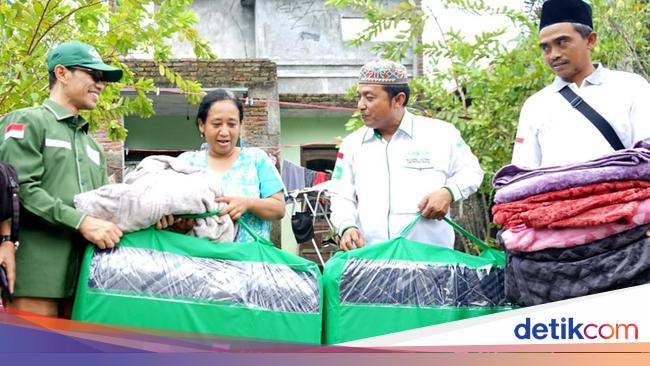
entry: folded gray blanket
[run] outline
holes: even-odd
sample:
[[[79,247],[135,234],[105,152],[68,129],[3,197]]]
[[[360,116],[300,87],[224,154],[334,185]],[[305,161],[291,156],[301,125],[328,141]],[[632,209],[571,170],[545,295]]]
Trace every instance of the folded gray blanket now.
[[[165,215],[198,214],[218,210],[226,206],[215,202],[215,198],[224,195],[220,182],[207,171],[189,166],[188,164],[168,156],[151,156],[144,159],[133,172],[126,175],[124,183],[107,185],[95,190],[82,193],[74,197],[75,207],[87,215],[111,221],[125,232],[135,231],[150,227]],[[187,234],[217,242],[232,242],[235,237],[235,226],[228,215],[220,216],[215,215],[196,220],[195,227]]]

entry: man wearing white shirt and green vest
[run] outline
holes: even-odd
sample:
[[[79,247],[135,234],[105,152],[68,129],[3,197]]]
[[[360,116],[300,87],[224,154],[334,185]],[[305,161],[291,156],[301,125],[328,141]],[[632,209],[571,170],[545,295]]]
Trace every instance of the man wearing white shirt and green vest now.
[[[512,163],[521,167],[532,168],[571,164],[590,160],[612,152],[616,149],[629,148],[639,141],[650,138],[650,85],[641,75],[608,69],[601,65],[592,63],[590,53],[597,41],[597,35],[593,30],[592,11],[590,6],[582,0],[549,0],[543,4],[540,23],[540,45],[545,62],[550,66],[556,75],[554,82],[529,98],[522,108],[513,152]],[[605,127],[611,126],[611,143],[599,129],[580,111],[586,104],[603,117]],[[566,92],[572,93],[570,98],[563,96]]]
[[[357,89],[359,110],[365,126],[346,137],[341,145],[332,179],[331,220],[341,235],[340,246],[344,251],[389,240],[395,237],[420,213],[425,217],[409,231],[407,237],[416,241],[452,248],[454,241],[453,229],[441,220],[447,213],[451,202],[466,198],[477,190],[483,178],[483,173],[477,160],[454,126],[444,121],[413,115],[405,109],[410,94],[406,69],[403,65],[390,61],[372,61],[362,67]]]
[[[21,209],[20,247],[16,252],[15,300],[6,307],[17,310],[49,316],[69,317],[82,254],[88,241],[101,249],[114,247],[123,233],[114,223],[85,215],[73,207],[73,198],[76,194],[98,188],[107,183],[107,169],[102,147],[88,135],[88,122],[79,115],[79,111],[94,109],[106,82],[119,81],[123,70],[105,64],[92,46],[74,40],[58,46],[47,55],[50,90],[49,98],[41,106],[13,111],[0,119],[0,160],[14,164],[18,174]]]

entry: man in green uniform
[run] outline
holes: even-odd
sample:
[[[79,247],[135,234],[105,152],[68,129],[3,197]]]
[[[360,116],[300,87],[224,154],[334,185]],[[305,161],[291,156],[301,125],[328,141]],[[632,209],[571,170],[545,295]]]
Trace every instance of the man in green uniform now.
[[[49,316],[69,317],[82,253],[88,241],[101,249],[114,247],[123,233],[114,223],[84,215],[73,207],[73,197],[78,193],[95,189],[107,183],[107,169],[102,147],[88,135],[88,124],[78,111],[94,109],[105,83],[121,80],[122,70],[105,64],[92,46],[76,41],[60,44],[47,55],[50,92],[49,98],[41,106],[14,111],[0,119],[0,160],[14,164],[19,177],[21,208],[20,249],[16,251],[15,300],[8,308]]]

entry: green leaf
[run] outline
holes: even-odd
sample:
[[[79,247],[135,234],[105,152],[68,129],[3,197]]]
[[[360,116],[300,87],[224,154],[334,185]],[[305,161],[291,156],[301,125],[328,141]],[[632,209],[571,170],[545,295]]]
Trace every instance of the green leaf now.
[[[201,59],[217,59],[207,42],[201,38],[194,27],[198,18],[190,8],[191,0],[133,0],[117,1],[113,12],[107,1],[83,0],[48,1],[47,9],[45,0],[27,1],[0,1],[0,36],[3,40],[3,45],[0,49],[0,109],[0,116],[17,109],[42,103],[49,91],[46,70],[45,55],[53,45],[75,39],[94,45],[105,61],[124,69],[125,75],[122,82],[106,85],[95,110],[82,112],[88,119],[92,130],[105,129],[112,139],[125,139],[127,130],[118,122],[123,116],[135,114],[145,118],[154,115],[153,103],[145,94],[155,89],[154,79],[138,74],[138,69],[132,70],[119,60],[134,51],[153,51],[160,75],[180,83],[185,88],[195,87],[191,80],[185,80],[168,70],[163,63],[171,56],[171,44],[178,34],[183,36]],[[134,88],[136,96],[124,97],[120,91],[125,87]],[[160,21],[145,22],[146,18]]]

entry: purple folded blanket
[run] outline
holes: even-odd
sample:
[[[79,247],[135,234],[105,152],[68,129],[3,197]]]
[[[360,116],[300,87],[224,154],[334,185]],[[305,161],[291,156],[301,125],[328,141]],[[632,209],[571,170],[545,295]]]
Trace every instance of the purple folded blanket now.
[[[650,144],[643,142],[638,142],[634,148],[617,151],[611,154],[592,160],[583,163],[534,169],[528,169],[510,165],[505,166],[498,171],[493,180],[493,186],[497,191],[494,198],[495,203],[502,203],[516,201],[530,196],[588,184],[612,181],[637,179],[644,180],[650,180]]]

